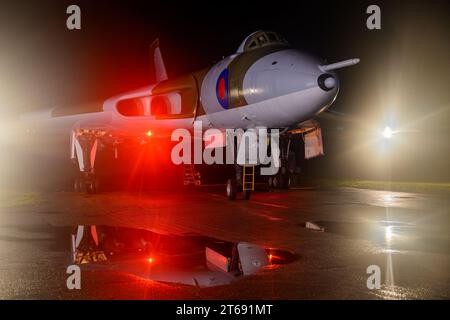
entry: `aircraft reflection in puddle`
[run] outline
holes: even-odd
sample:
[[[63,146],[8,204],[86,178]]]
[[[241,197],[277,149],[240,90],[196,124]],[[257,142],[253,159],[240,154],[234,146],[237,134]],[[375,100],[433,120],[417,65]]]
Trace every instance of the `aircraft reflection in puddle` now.
[[[244,242],[235,243],[197,235],[176,236],[160,234],[146,230],[139,229],[105,226],[85,226],[79,225],[71,236],[73,262],[80,265],[89,270],[100,270],[125,272],[156,281],[186,284],[201,287],[207,287],[228,284],[243,276],[256,274],[260,270],[271,265],[287,263],[295,259],[293,254],[279,249],[270,249]]]

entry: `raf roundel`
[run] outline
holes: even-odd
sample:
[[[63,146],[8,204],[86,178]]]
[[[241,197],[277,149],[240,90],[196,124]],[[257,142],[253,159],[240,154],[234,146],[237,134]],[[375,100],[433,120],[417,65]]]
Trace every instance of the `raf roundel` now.
[[[229,88],[228,79],[228,69],[224,69],[220,74],[217,81],[216,86],[216,95],[218,100],[220,104],[224,109],[228,109],[229,108],[228,97]]]

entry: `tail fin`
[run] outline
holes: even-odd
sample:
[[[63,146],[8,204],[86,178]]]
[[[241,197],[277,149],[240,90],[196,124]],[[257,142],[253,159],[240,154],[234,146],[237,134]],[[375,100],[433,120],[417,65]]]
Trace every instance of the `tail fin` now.
[[[150,49],[150,57],[153,61],[155,74],[156,81],[159,82],[163,81],[168,79],[168,78],[166,70],[164,63],[159,45],[159,40],[158,38],[151,44]]]

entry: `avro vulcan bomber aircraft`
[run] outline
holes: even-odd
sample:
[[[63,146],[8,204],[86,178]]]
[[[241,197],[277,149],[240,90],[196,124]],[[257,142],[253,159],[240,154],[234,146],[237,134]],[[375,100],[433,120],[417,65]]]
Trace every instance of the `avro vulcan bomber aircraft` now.
[[[281,129],[280,158],[281,168],[275,176],[269,178],[269,183],[275,186],[289,185],[289,137],[296,133],[318,137],[321,146],[320,128],[313,118],[328,108],[336,99],[339,89],[339,81],[335,71],[358,63],[360,59],[351,59],[330,64],[323,64],[319,60],[291,47],[287,41],[277,33],[268,31],[257,31],[246,37],[235,53],[223,59],[211,67],[168,80],[158,41],[153,42],[152,49],[157,83],[131,92],[127,92],[108,99],[102,103],[73,108],[63,107],[25,115],[21,118],[35,134],[64,135],[71,140],[71,158],[77,160],[81,175],[75,182],[75,189],[96,193],[99,182],[95,174],[95,158],[100,146],[109,145],[115,147],[131,136],[141,139],[170,137],[173,130],[180,128],[192,130],[196,121],[201,121],[203,128],[232,129],[249,129],[254,128]],[[249,198],[251,188],[246,187],[245,179],[238,168],[236,178],[228,179],[227,192],[229,199],[234,199],[238,190],[243,189],[245,199]]]

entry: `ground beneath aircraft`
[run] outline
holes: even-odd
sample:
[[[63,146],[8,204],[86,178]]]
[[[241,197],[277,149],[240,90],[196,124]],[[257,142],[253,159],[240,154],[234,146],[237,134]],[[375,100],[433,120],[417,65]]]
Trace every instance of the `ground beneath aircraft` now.
[[[450,219],[448,194],[415,194],[346,188],[332,189],[307,189],[254,193],[250,201],[238,200],[231,202],[226,200],[223,186],[215,186],[161,191],[143,194],[106,193],[95,196],[65,192],[43,194],[38,201],[23,201],[16,205],[0,208],[0,298],[89,299],[379,299],[450,298],[450,246],[449,235]],[[80,224],[108,225],[133,228],[142,228],[163,234],[207,236],[234,242],[246,241],[266,247],[280,248],[298,255],[296,260],[288,264],[269,267],[256,276],[245,277],[228,285],[206,288],[147,280],[121,270],[90,270],[82,272],[81,290],[68,290],[66,286],[66,267],[71,264],[69,235],[75,225]],[[366,283],[368,275],[366,271],[369,265],[379,265],[382,285],[381,290],[369,290]],[[324,228],[324,233],[305,228],[305,222],[312,222]]]

